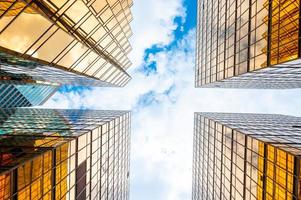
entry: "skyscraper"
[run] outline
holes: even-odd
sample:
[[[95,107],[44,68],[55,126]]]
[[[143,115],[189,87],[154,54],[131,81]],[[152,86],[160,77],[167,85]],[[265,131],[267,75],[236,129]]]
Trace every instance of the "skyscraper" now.
[[[195,86],[200,87],[246,88],[271,88],[275,89],[288,88],[301,88],[301,56],[300,37],[301,33],[300,18],[300,2],[293,0],[282,1],[274,0],[247,0],[243,1],[229,0],[220,0],[216,1],[204,0],[198,0],[197,50],[196,57]]]
[[[61,110],[18,108],[13,109],[0,109],[0,199],[6,200],[11,199],[23,200],[46,199],[84,200],[89,199],[129,199],[129,162],[130,140],[130,113],[126,111],[102,111],[80,110]]]
[[[283,115],[255,114],[208,113],[195,113],[193,175],[193,200],[214,199],[239,199],[256,200],[260,199],[265,200],[269,199],[278,200],[291,199],[301,199],[301,178],[300,174],[301,150],[301,118]]]
[[[0,47],[1,81],[9,80],[22,83],[31,82],[47,82],[61,84],[81,85],[92,86],[124,86],[130,79],[130,75],[125,71],[130,67],[131,63],[128,58],[128,53],[132,50],[128,40],[132,33],[129,23],[132,19],[130,8],[132,5],[132,0],[110,0],[106,1],[100,0],[78,1],[70,0],[62,1],[54,0],[38,1],[16,0],[5,0],[0,2]]]
[[[2,84],[4,83],[0,84],[0,107],[3,108],[22,107],[39,106],[46,102],[57,90],[59,86],[48,84],[49,85],[41,84],[24,84],[20,85],[12,84]]]

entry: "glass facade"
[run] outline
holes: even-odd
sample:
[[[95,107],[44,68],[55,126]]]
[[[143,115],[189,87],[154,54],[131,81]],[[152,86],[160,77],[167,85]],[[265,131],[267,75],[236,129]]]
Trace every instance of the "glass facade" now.
[[[25,82],[31,80],[35,80],[65,84],[95,86],[123,86],[131,79],[126,71],[131,65],[128,55],[131,50],[129,39],[132,34],[130,23],[132,19],[130,8],[133,5],[132,0],[66,0],[62,1],[54,0],[44,0],[40,1],[24,0],[5,0],[0,2],[0,35],[1,69],[5,74],[13,68],[18,72],[16,76],[24,75],[20,81]],[[5,78],[14,79],[14,74],[10,77]],[[65,79],[60,79],[56,76],[67,78]]]
[[[45,102],[57,91],[58,87],[59,86],[53,85],[31,84],[22,85],[8,84],[0,84],[0,108],[24,107],[36,106],[40,106],[41,105]]]
[[[130,135],[130,113],[126,111],[102,111],[80,110],[61,110],[16,108],[14,109],[0,109],[0,199],[6,200],[10,199],[29,200],[40,199],[63,200],[110,199],[129,199],[129,167]]]
[[[301,178],[300,174],[301,136],[301,118],[291,116],[279,115],[257,114],[208,113],[195,113],[194,141],[193,170],[193,181],[192,200],[215,199],[223,199],[274,200],[294,200],[301,199]]]
[[[293,0],[219,0],[215,1],[205,0],[198,0],[197,50],[196,57],[195,86],[200,87],[246,88],[271,88],[275,89],[288,88],[301,88],[301,56],[300,37],[301,33],[300,18],[300,2]]]

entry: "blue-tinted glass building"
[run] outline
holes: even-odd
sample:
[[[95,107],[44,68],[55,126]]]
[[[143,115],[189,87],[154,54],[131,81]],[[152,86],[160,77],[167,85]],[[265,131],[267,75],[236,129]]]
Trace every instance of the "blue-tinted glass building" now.
[[[57,85],[31,84],[22,85],[12,84],[7,84],[3,83],[5,84],[0,84],[0,107],[2,108],[23,107],[38,106],[43,104],[44,103],[57,91],[58,87]]]

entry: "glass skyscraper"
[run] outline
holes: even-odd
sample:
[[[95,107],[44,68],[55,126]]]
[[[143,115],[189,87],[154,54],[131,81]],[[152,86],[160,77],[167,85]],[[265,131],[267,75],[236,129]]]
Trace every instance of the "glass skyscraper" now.
[[[18,108],[12,109],[0,109],[0,200],[14,199],[23,200],[33,200],[42,199],[57,200],[62,199],[66,200],[107,199],[129,199],[129,163],[130,141],[130,113],[126,111],[102,111],[80,110],[61,110]]]
[[[123,86],[131,79],[126,70],[132,65],[127,54],[132,50],[128,40],[132,33],[129,23],[132,19],[130,8],[133,5],[132,0],[86,0],[82,1],[70,0],[61,1],[57,0],[29,1],[25,0],[5,0],[0,2],[0,52],[1,76],[0,81],[12,81],[25,83],[30,82],[37,82],[91,86]]]
[[[300,2],[295,0],[287,0],[283,1],[275,0],[219,0],[215,1],[207,0],[198,0],[197,50],[196,56],[195,87],[202,87],[243,88],[270,88],[274,89],[291,88],[301,88],[301,45],[300,6]]]
[[[0,108],[24,107],[37,106],[39,106],[46,102],[57,90],[59,86],[47,84],[49,85],[41,84],[26,84],[21,85],[11,84],[6,84],[2,83],[1,85],[0,83]]]
[[[256,114],[209,113],[195,113],[194,141],[193,160],[193,185],[192,200],[216,199],[239,200],[243,199],[250,200],[294,200],[301,199],[301,178],[300,174],[301,170],[300,166],[301,158],[301,118],[297,117],[282,115]]]

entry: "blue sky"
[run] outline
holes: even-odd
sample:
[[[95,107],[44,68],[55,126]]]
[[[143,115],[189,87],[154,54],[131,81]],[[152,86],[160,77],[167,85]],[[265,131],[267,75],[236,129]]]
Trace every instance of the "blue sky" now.
[[[195,35],[196,13],[196,1],[190,0],[136,0],[132,9],[134,20],[131,25],[134,33],[131,42],[133,49],[130,56],[133,64],[129,71],[133,79],[125,88],[99,88],[65,87],[46,103],[45,107],[58,108],[120,109],[132,110],[131,169],[131,200],[182,200],[191,199],[191,181],[193,121],[193,113],[201,111],[231,112],[281,113],[301,116],[299,112],[301,94],[301,90],[261,90],[217,89],[194,89]]]

